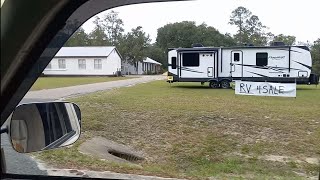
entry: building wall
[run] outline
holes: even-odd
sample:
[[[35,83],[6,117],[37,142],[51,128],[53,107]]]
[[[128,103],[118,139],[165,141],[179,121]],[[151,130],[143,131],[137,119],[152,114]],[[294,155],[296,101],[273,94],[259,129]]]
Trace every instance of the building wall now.
[[[128,63],[123,62],[122,65],[122,74],[126,75],[131,74],[137,74],[141,75],[143,74],[147,74],[147,72],[155,73],[159,73],[160,71],[160,65],[156,64],[146,63],[145,62],[143,63],[139,62],[138,65],[138,74],[134,66]]]
[[[148,72],[155,73],[159,73],[160,71],[160,66],[159,64],[147,63],[143,63],[142,66],[143,72],[147,73]]]
[[[138,64],[138,72],[137,72],[135,67],[133,66],[135,65],[132,65],[126,62],[122,62],[122,69],[121,71],[123,75],[127,75],[132,74],[136,75],[136,74],[140,75],[144,74],[143,70],[142,69],[142,64],[140,61]]]
[[[109,67],[107,66],[112,66],[113,64],[113,72],[121,71],[121,61],[122,61],[120,56],[119,55],[116,50],[113,50],[108,57],[109,61],[108,60],[106,66]]]
[[[117,71],[121,71],[121,59],[116,51],[112,51],[108,57],[94,58],[53,58],[51,62],[51,66],[50,70],[48,67],[43,71],[44,75],[115,75]],[[101,59],[102,68],[100,69],[94,69],[94,59]],[[85,59],[86,61],[86,69],[79,69],[78,59]],[[66,68],[64,69],[59,69],[58,63],[58,59],[65,59]]]

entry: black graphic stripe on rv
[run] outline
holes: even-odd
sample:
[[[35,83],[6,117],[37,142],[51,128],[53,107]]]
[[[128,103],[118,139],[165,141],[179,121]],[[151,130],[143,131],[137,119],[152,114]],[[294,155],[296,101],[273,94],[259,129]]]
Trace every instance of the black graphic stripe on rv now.
[[[305,67],[306,67],[311,70],[312,68],[312,67],[307,65],[300,62],[299,62],[292,60],[293,61]]]
[[[298,53],[302,53],[302,52],[290,49],[290,51]],[[274,49],[277,50],[289,51],[289,49]]]
[[[256,68],[263,69],[270,69],[265,66],[259,66],[253,65],[239,64],[233,64],[235,65],[244,66]]]
[[[202,73],[204,72],[194,71],[195,70],[182,69],[183,71],[187,71],[197,73]]]
[[[268,76],[257,73],[252,72],[248,71],[247,72],[258,75],[264,77],[268,77]]]
[[[287,70],[290,68],[283,67],[266,66],[260,66],[252,65],[242,64],[244,65],[240,64],[234,64],[236,65],[245,66],[254,68],[263,69],[270,69],[274,70],[276,69],[281,71],[282,70]],[[294,70],[302,71],[302,69],[291,68],[289,69]]]
[[[192,72],[197,73],[204,73],[202,72],[201,72],[194,70],[184,67],[180,67],[181,70]]]
[[[277,71],[277,73],[285,73],[282,71],[286,69],[284,68],[280,68],[282,67],[278,68],[278,67],[266,66],[270,68],[267,68],[270,70]]]
[[[277,73],[284,73],[283,70],[285,69],[279,69],[271,67],[268,69],[274,70],[272,71],[277,71]]]

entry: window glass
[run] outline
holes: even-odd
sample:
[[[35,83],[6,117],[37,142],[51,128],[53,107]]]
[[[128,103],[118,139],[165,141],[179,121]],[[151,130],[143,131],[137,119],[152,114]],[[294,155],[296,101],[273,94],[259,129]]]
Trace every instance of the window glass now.
[[[183,53],[182,58],[183,56],[183,61],[182,65],[185,66],[189,66],[194,67],[199,66],[199,53]]]
[[[59,59],[58,62],[58,68],[61,69],[66,69],[65,59]]]
[[[52,69],[52,67],[51,62],[47,65],[46,69]]]
[[[79,59],[78,61],[79,69],[86,69],[86,63],[85,59]]]
[[[44,131],[45,144],[48,145],[63,136],[63,132],[59,117],[59,115],[55,106],[53,105],[55,104],[36,104],[36,105],[39,110],[40,115],[42,118],[47,120],[42,122],[45,129],[47,129],[47,131]]]
[[[172,57],[171,60],[172,65],[172,69],[176,69],[176,65],[177,61],[176,63],[177,58],[176,57]]]
[[[267,66],[268,64],[268,53],[256,53],[256,65],[259,66]]]
[[[233,54],[234,56],[234,60],[235,62],[239,62],[240,60],[240,53],[235,53]]]
[[[94,69],[102,69],[102,63],[101,59],[94,59]]]
[[[71,132],[72,130],[71,119],[70,121],[69,117],[66,107],[65,109],[65,104],[61,103],[60,103],[56,105],[57,110],[61,117],[60,119],[62,126],[63,130],[64,130],[63,134],[65,134]],[[63,119],[65,120],[67,121],[63,121]],[[75,109],[77,109],[76,107]]]

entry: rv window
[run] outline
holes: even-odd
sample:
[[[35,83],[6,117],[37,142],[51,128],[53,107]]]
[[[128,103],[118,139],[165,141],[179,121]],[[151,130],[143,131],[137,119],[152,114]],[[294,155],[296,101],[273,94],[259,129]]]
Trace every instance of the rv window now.
[[[234,61],[236,62],[240,61],[240,53],[234,53]]]
[[[183,66],[199,66],[199,53],[183,53]]]
[[[172,69],[176,69],[176,60],[177,58],[176,57],[172,57],[171,61],[172,67]]]
[[[267,66],[268,64],[268,53],[256,53],[256,65],[259,66]]]

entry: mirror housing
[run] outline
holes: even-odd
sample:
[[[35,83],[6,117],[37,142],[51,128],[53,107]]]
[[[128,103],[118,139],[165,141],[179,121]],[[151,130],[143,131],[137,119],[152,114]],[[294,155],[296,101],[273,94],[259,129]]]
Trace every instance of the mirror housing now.
[[[80,128],[81,120],[81,115],[80,108],[76,104],[67,102],[45,102],[43,103],[36,103],[22,104],[16,107],[16,108],[12,115],[9,128],[9,136],[13,147],[17,152],[26,153],[57,148],[72,144],[80,137],[81,127]]]

